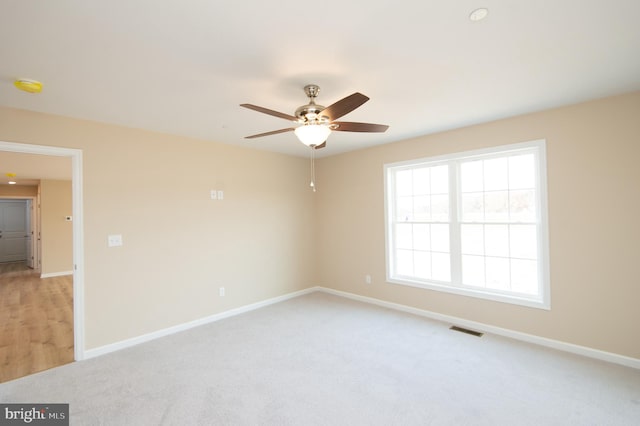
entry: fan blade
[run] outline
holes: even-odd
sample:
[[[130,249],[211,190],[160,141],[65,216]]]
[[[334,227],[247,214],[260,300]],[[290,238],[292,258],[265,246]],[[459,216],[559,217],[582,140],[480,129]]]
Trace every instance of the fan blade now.
[[[291,121],[298,121],[298,118],[294,116],[276,111],[250,104],[240,104],[240,106],[256,111],[266,114],[285,119]]]
[[[296,129],[294,128],[284,128],[286,129],[282,129],[268,132],[265,133],[257,134],[245,137],[245,139],[251,139],[266,136],[293,131]]]
[[[317,149],[315,150],[323,148],[326,146],[326,141],[321,144],[314,147],[314,149]]]
[[[369,97],[357,92],[340,100],[331,105],[320,112],[320,115],[328,117],[330,121],[332,121],[341,117],[354,110],[369,100]]]
[[[370,123],[348,122],[332,122],[331,125],[332,130],[338,131],[357,132],[385,132],[389,127],[388,125],[374,124]],[[338,127],[334,129],[333,126],[337,125]]]

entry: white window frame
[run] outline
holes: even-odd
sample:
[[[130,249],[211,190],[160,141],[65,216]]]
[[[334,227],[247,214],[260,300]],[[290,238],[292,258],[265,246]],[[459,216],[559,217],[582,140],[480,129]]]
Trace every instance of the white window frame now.
[[[444,155],[384,164],[385,198],[386,278],[388,283],[405,285],[478,298],[531,307],[550,310],[550,286],[547,200],[546,140],[532,141]],[[477,158],[514,154],[519,151],[532,152],[536,161],[537,246],[537,257],[538,295],[529,297],[525,295],[484,288],[463,285],[461,281],[460,261],[462,257],[460,245],[460,214],[459,199],[461,191],[458,165],[462,162]],[[413,278],[394,276],[395,263],[394,230],[395,186],[394,177],[396,171],[433,165],[446,164],[450,165],[449,191],[450,245],[451,282],[445,282]]]

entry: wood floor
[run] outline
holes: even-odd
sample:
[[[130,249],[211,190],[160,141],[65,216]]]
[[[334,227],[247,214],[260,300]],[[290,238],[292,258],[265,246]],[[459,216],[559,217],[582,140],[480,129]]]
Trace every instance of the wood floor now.
[[[74,361],[73,360],[73,291],[72,276],[55,277],[42,279],[22,263],[0,264],[0,383]]]

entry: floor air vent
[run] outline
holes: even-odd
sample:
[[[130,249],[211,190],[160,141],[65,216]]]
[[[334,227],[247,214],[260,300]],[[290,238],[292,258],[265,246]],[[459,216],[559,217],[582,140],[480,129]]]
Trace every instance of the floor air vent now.
[[[483,333],[471,330],[456,326],[451,326],[450,329],[456,331],[472,335],[478,337],[482,337],[483,335]]]

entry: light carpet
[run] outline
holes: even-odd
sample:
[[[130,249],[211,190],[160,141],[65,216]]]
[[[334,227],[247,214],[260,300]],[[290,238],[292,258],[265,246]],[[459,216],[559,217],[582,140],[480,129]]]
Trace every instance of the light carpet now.
[[[491,335],[477,337],[450,330],[447,324],[322,293],[313,293],[93,359],[70,364],[0,385],[1,402],[70,402],[71,425],[560,425],[640,425],[640,371]]]

